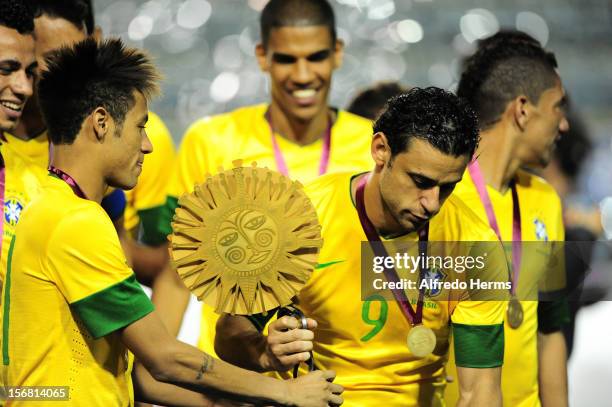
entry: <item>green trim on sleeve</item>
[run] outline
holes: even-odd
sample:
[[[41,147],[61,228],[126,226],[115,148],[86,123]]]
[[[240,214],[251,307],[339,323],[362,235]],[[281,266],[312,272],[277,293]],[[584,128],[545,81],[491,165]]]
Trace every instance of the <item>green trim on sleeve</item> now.
[[[265,314],[259,314],[247,315],[246,317],[256,328],[259,332],[263,332],[264,329],[267,324],[277,312],[278,308],[269,311]]]
[[[69,305],[81,319],[93,337],[97,339],[124,327],[140,319],[153,311],[155,308],[138,283],[134,274],[120,282],[73,303]]]
[[[16,236],[14,235],[11,240],[7,258],[7,270],[4,283],[3,315],[2,338],[2,347],[3,365],[8,366],[10,361],[8,353],[9,324],[10,312],[10,296],[11,280],[12,260],[13,252]]]
[[[172,217],[178,201],[170,202],[169,201],[175,198],[168,197],[166,204],[138,211],[142,233],[140,240],[145,244],[151,246],[159,246],[167,241],[167,236],[170,232]]]
[[[336,264],[344,262],[344,260],[334,260],[336,261],[332,261],[325,263],[320,263],[315,266],[315,270],[317,270],[329,267]]]
[[[455,351],[456,365],[461,367],[472,368],[490,368],[499,367],[503,365],[504,345],[504,328],[503,324],[493,325],[469,325],[452,323]]]
[[[538,320],[538,332],[545,334],[548,334],[559,331],[570,322],[569,305],[566,298],[565,298],[554,301],[539,301],[537,310]]]
[[[146,210],[138,211],[138,215],[143,226],[143,231],[142,242],[148,245],[157,246],[167,242],[167,238],[172,232],[172,221],[175,211],[178,206],[178,198],[172,196],[168,196],[164,205]]]

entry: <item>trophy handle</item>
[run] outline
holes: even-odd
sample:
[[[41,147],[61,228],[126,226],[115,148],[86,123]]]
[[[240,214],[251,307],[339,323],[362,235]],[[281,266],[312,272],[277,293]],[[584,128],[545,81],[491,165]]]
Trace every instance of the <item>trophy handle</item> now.
[[[288,306],[280,308],[276,317],[280,318],[284,316],[288,316],[296,318],[299,321],[300,325],[298,329],[307,329],[307,319],[303,312],[293,305],[288,305]],[[314,364],[314,360],[313,353],[314,352],[310,351],[310,358],[305,362],[308,366],[308,371],[310,372],[318,369]],[[299,364],[296,364],[293,370],[293,378],[296,378],[298,375]]]

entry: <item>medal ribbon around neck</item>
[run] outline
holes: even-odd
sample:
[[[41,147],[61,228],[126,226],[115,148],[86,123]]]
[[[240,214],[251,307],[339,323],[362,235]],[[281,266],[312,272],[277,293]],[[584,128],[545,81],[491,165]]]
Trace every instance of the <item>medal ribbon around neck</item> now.
[[[513,205],[512,260],[511,280],[512,284],[510,292],[512,296],[515,296],[519,278],[522,252],[522,238],[520,209],[515,179],[510,184],[512,193]],[[503,241],[490,198],[487,190],[483,175],[477,160],[474,159],[468,166],[468,170],[475,185],[481,201],[485,209],[490,227],[494,230],[500,242],[504,242]]]
[[[288,177],[289,175],[289,170],[275,136],[273,124],[269,109],[265,114],[266,119],[270,129],[271,139],[277,168],[280,173]],[[319,176],[325,174],[328,168],[330,156],[331,142],[331,135],[332,121],[328,114],[328,122],[326,131],[324,135],[323,144],[323,149],[319,166]]]
[[[374,226],[367,216],[364,199],[365,186],[370,176],[369,173],[359,181],[356,192],[356,205],[361,225],[370,243],[371,248],[375,251],[377,255],[388,257],[388,253],[384,247],[380,246],[380,253],[371,242],[380,242],[381,239]],[[416,310],[413,309],[404,291],[400,289],[393,289],[392,292],[403,314],[412,327],[422,324],[424,289],[420,288]],[[419,252],[426,260],[427,254],[427,245],[428,239],[429,223],[424,228],[419,231]],[[399,282],[400,280],[394,268],[390,268],[384,267],[384,274],[386,279],[390,282]],[[420,268],[419,279],[419,286],[425,270],[425,268]]]
[[[48,171],[52,174],[56,176],[68,184],[75,194],[79,197],[83,199],[88,199],[85,194],[74,179],[70,175],[59,169],[51,165],[50,164]]]

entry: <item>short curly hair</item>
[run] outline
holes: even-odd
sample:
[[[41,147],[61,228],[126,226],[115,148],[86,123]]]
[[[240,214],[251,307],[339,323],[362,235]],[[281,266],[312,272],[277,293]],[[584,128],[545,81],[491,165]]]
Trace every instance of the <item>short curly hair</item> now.
[[[34,30],[34,14],[31,8],[22,0],[0,0],[0,25],[16,30],[21,34],[31,34]]]
[[[436,87],[419,88],[415,87],[404,94],[391,98],[387,103],[386,107],[374,124],[374,133],[381,132],[386,136],[393,157],[407,150],[411,139],[416,138],[424,140],[443,153],[457,157],[465,155],[470,157],[474,154],[479,142],[478,120],[475,114],[468,104],[452,93]]]
[[[543,49],[539,42],[524,32],[513,30],[504,30],[479,42],[476,52],[464,61],[464,69],[458,87],[457,94],[468,101],[478,115],[481,129],[486,129],[497,122],[509,102],[522,94],[528,97],[531,103],[537,103],[543,91],[554,86],[558,77],[556,72],[557,62],[554,54]]]

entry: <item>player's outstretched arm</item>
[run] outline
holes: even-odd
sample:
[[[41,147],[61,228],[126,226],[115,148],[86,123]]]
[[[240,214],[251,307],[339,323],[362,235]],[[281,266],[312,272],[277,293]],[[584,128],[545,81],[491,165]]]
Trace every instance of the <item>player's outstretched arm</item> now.
[[[171,268],[168,262],[166,265],[155,279],[152,286],[152,301],[158,311],[161,318],[168,332],[175,337],[178,335],[184,314],[187,308],[189,302],[190,292],[184,285],[177,273]]]
[[[132,377],[134,390],[135,400],[140,402],[171,407],[257,407],[252,403],[233,399],[215,395],[206,395],[174,385],[157,381],[152,376],[140,363],[135,363],[132,372]]]
[[[231,397],[257,402],[270,402],[288,406],[316,407],[342,403],[341,393],[342,387],[331,382],[335,375],[330,371],[318,371],[293,380],[283,381],[267,377],[257,373],[239,368],[217,359],[191,346],[180,342],[169,334],[155,311],[121,330],[121,340],[149,372],[156,381],[173,384],[206,394],[222,392]]]
[[[543,407],[548,407],[553,406],[564,407],[568,406],[567,360],[567,350],[564,336],[561,331],[544,334],[538,333],[539,384],[540,392],[540,400]]]
[[[285,316],[271,323],[268,328],[268,335],[263,335],[246,317],[224,314],[219,319],[216,327],[215,350],[222,359],[239,366],[256,371],[287,371],[295,365],[308,360],[313,346],[314,333],[312,330],[316,328],[316,321],[307,318],[307,329],[298,329],[299,323],[296,318]]]
[[[493,368],[473,368],[457,367],[460,395],[457,407],[502,407],[501,377],[501,367]]]
[[[132,378],[134,390],[134,396],[136,401],[161,405],[170,407],[174,406],[193,407],[201,406],[204,407],[214,407],[214,401],[205,395],[170,384],[156,381],[146,369],[139,363],[135,363],[132,373]]]

